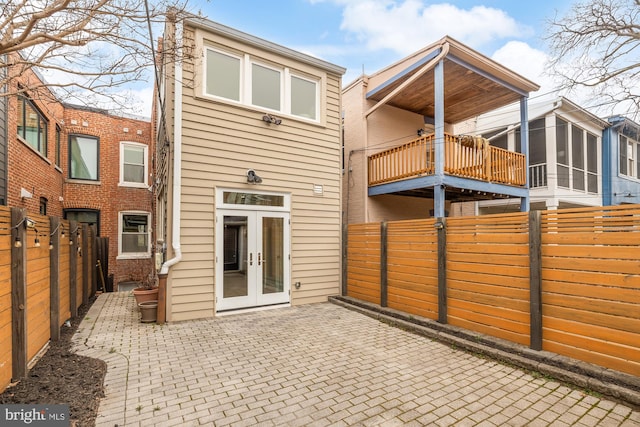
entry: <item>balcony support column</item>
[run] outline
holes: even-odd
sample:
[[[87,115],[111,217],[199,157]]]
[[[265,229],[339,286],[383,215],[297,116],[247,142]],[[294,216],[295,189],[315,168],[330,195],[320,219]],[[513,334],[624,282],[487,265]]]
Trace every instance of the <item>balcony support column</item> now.
[[[525,157],[525,187],[528,191],[530,187],[529,178],[529,137],[528,114],[527,96],[522,96],[520,100],[521,131],[521,141],[522,153]],[[528,193],[527,191],[527,196],[521,198],[521,212],[528,212],[530,209],[530,200]]]
[[[435,176],[437,184],[434,187],[434,218],[445,218],[445,189],[443,184],[444,180],[445,158],[445,138],[444,97],[444,61],[440,60],[436,65],[434,69],[434,100],[435,112],[434,116],[435,128],[435,141],[434,145],[435,157]]]

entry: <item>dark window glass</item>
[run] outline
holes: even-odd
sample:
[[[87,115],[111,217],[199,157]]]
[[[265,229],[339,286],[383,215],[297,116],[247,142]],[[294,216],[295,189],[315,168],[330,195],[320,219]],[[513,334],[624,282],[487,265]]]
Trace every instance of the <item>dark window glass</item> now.
[[[48,200],[44,197],[40,197],[40,202],[39,213],[42,215],[47,215],[47,204]]]
[[[88,209],[68,209],[64,211],[64,215],[65,219],[75,221],[82,224],[95,225],[97,235],[100,235],[100,226],[99,222],[100,216],[100,212],[96,210]]]
[[[568,165],[568,127],[567,122],[559,118],[556,118],[556,139],[557,161],[559,164]]]
[[[618,173],[625,175],[627,174],[627,138],[623,136],[619,136],[619,150],[620,156],[619,154],[620,160],[619,164],[620,172]]]
[[[60,127],[56,124],[55,145],[55,164],[60,167],[61,161],[61,131]]]
[[[545,118],[540,118],[529,123],[529,164],[534,165],[546,163],[546,151]]]
[[[558,164],[557,168],[558,172],[558,186],[561,187],[565,188],[569,188],[569,167]]]
[[[23,96],[18,96],[18,104],[17,133],[25,142],[45,157],[47,156],[47,122],[44,117],[30,100]]]
[[[505,128],[500,129],[481,135],[485,138],[490,139],[490,145],[501,148],[507,150],[508,148],[508,136]],[[494,136],[501,133],[501,132],[505,132],[502,135],[495,137]]]

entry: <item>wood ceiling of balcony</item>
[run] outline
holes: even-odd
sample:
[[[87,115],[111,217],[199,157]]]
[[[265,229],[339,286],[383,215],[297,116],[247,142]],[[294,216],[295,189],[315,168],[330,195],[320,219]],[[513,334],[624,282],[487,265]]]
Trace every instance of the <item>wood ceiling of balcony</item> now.
[[[521,95],[493,80],[479,74],[446,58],[444,62],[444,69],[445,123],[456,123],[520,100]],[[435,117],[434,93],[434,70],[431,69],[388,101],[388,105],[418,113],[430,117]],[[418,68],[372,95],[370,99],[380,101],[415,73]]]

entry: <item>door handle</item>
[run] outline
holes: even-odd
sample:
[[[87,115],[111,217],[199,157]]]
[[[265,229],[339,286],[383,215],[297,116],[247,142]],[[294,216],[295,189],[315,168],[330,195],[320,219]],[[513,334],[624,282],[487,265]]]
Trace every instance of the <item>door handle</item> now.
[[[253,264],[253,255],[251,252],[249,255],[249,265],[252,266]]]
[[[258,266],[262,265],[261,264],[261,253],[258,253]]]

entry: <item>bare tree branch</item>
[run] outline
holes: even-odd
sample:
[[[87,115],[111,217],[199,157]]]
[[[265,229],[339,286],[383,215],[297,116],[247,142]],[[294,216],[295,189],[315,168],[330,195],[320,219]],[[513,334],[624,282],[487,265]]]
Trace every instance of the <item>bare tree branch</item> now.
[[[550,73],[560,78],[563,89],[588,88],[595,95],[611,101],[611,105],[622,104],[635,106],[635,111],[631,111],[632,115],[637,116],[640,105],[640,87],[637,79],[640,72],[640,0],[590,0],[578,3],[564,16],[556,16],[549,24],[549,35],[547,39],[551,50]]]
[[[50,87],[62,101],[81,92],[89,92],[96,96],[119,104],[123,104],[123,88],[135,83],[152,81],[153,50],[156,41],[151,39],[150,28],[156,27],[159,34],[168,12],[179,19],[187,16],[187,0],[158,0],[148,3],[143,0],[7,0],[0,5],[0,97],[31,89],[16,84],[16,80],[28,70],[38,71],[47,81],[42,84],[32,82],[34,91],[42,86]]]

